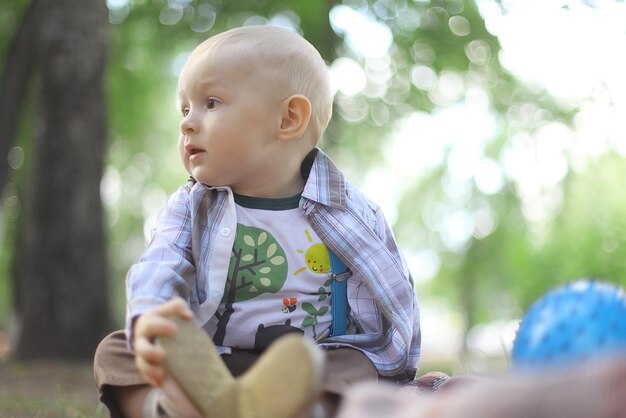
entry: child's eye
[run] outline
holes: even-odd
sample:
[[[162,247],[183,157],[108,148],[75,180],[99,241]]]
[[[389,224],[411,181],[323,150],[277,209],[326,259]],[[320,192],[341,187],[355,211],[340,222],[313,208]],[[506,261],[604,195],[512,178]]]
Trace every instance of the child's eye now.
[[[209,109],[213,109],[220,105],[221,103],[218,99],[214,98],[209,98],[207,101],[207,108]]]
[[[183,107],[185,108],[181,108],[181,113],[183,116],[187,116],[189,112],[189,108],[187,107]]]

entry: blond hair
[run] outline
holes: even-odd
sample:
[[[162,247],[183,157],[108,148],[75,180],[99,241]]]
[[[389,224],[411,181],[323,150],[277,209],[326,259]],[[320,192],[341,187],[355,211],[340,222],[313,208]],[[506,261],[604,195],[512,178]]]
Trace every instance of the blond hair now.
[[[271,26],[246,26],[229,30],[216,35],[201,43],[192,53],[190,59],[197,55],[215,52],[219,47],[235,45],[244,49],[255,63],[255,72],[265,76],[272,87],[277,88],[276,92],[285,94],[285,98],[295,94],[303,95],[310,101],[312,110],[309,128],[317,144],[331,119],[333,100],[328,69],[317,49],[301,36],[287,29]]]

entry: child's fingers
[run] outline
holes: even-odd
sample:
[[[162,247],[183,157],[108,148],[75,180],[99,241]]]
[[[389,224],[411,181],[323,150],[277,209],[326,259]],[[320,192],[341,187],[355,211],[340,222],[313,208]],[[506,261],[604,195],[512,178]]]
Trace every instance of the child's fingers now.
[[[176,324],[166,316],[160,315],[156,310],[142,315],[136,320],[134,331],[136,340],[143,338],[151,341],[160,336],[171,336],[175,334],[177,330]]]
[[[156,387],[160,387],[167,376],[167,374],[163,366],[165,359],[165,353],[163,348],[153,343],[157,338],[163,336],[172,336],[176,334],[177,330],[177,325],[170,317],[177,316],[188,319],[193,319],[193,314],[183,299],[178,298],[169,301],[148,312],[145,313],[138,317],[134,325],[134,341],[133,346],[135,354],[135,360],[137,367],[149,384]]]
[[[135,347],[135,354],[151,364],[163,364],[165,357],[165,353],[162,347],[155,345],[145,338],[141,338],[136,340]]]
[[[167,376],[166,372],[162,366],[153,364],[138,356],[136,359],[136,365],[138,369],[142,375],[147,381],[151,386],[157,387],[161,387]]]
[[[175,298],[139,316],[134,325],[134,334],[136,339],[143,337],[153,340],[159,336],[171,336],[175,334],[177,330],[176,323],[169,318],[173,316],[178,316],[187,319],[193,318],[193,314],[183,299],[179,298]]]
[[[141,338],[136,341],[135,348],[135,359],[136,365],[140,372],[152,386],[160,386],[165,378],[166,374],[163,365],[165,354],[162,348],[153,344],[145,338]]]

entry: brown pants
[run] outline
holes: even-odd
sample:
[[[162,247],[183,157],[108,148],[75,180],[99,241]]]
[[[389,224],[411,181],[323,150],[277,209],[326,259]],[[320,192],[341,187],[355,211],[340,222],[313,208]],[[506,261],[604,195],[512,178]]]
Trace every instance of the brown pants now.
[[[95,382],[100,395],[100,399],[109,409],[111,418],[123,418],[112,389],[116,387],[147,385],[135,365],[134,354],[129,350],[124,332],[116,331],[106,337],[100,344],[96,352],[94,362],[94,372]],[[358,382],[378,379],[377,371],[367,357],[359,351],[351,348],[339,348],[326,351],[326,367],[323,386],[325,401],[334,401],[338,403],[341,396],[348,387]],[[233,354],[221,356],[232,375],[236,377],[244,373],[255,361],[260,355],[243,350],[233,350]]]

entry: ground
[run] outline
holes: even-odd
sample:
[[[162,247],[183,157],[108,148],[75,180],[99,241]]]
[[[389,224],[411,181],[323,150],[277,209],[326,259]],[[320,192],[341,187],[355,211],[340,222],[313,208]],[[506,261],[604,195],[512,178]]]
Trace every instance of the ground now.
[[[90,363],[40,362],[32,362],[22,363],[10,360],[0,360],[0,418],[108,418],[108,412],[98,403],[97,394],[93,381],[92,367]]]
[[[91,363],[76,363],[44,361],[20,362],[9,359],[8,350],[2,350],[2,341],[0,341],[0,418],[109,418],[108,410],[98,402],[96,389],[94,383]],[[423,364],[419,374],[424,374],[431,370],[444,371],[448,372],[449,363],[442,363]]]

